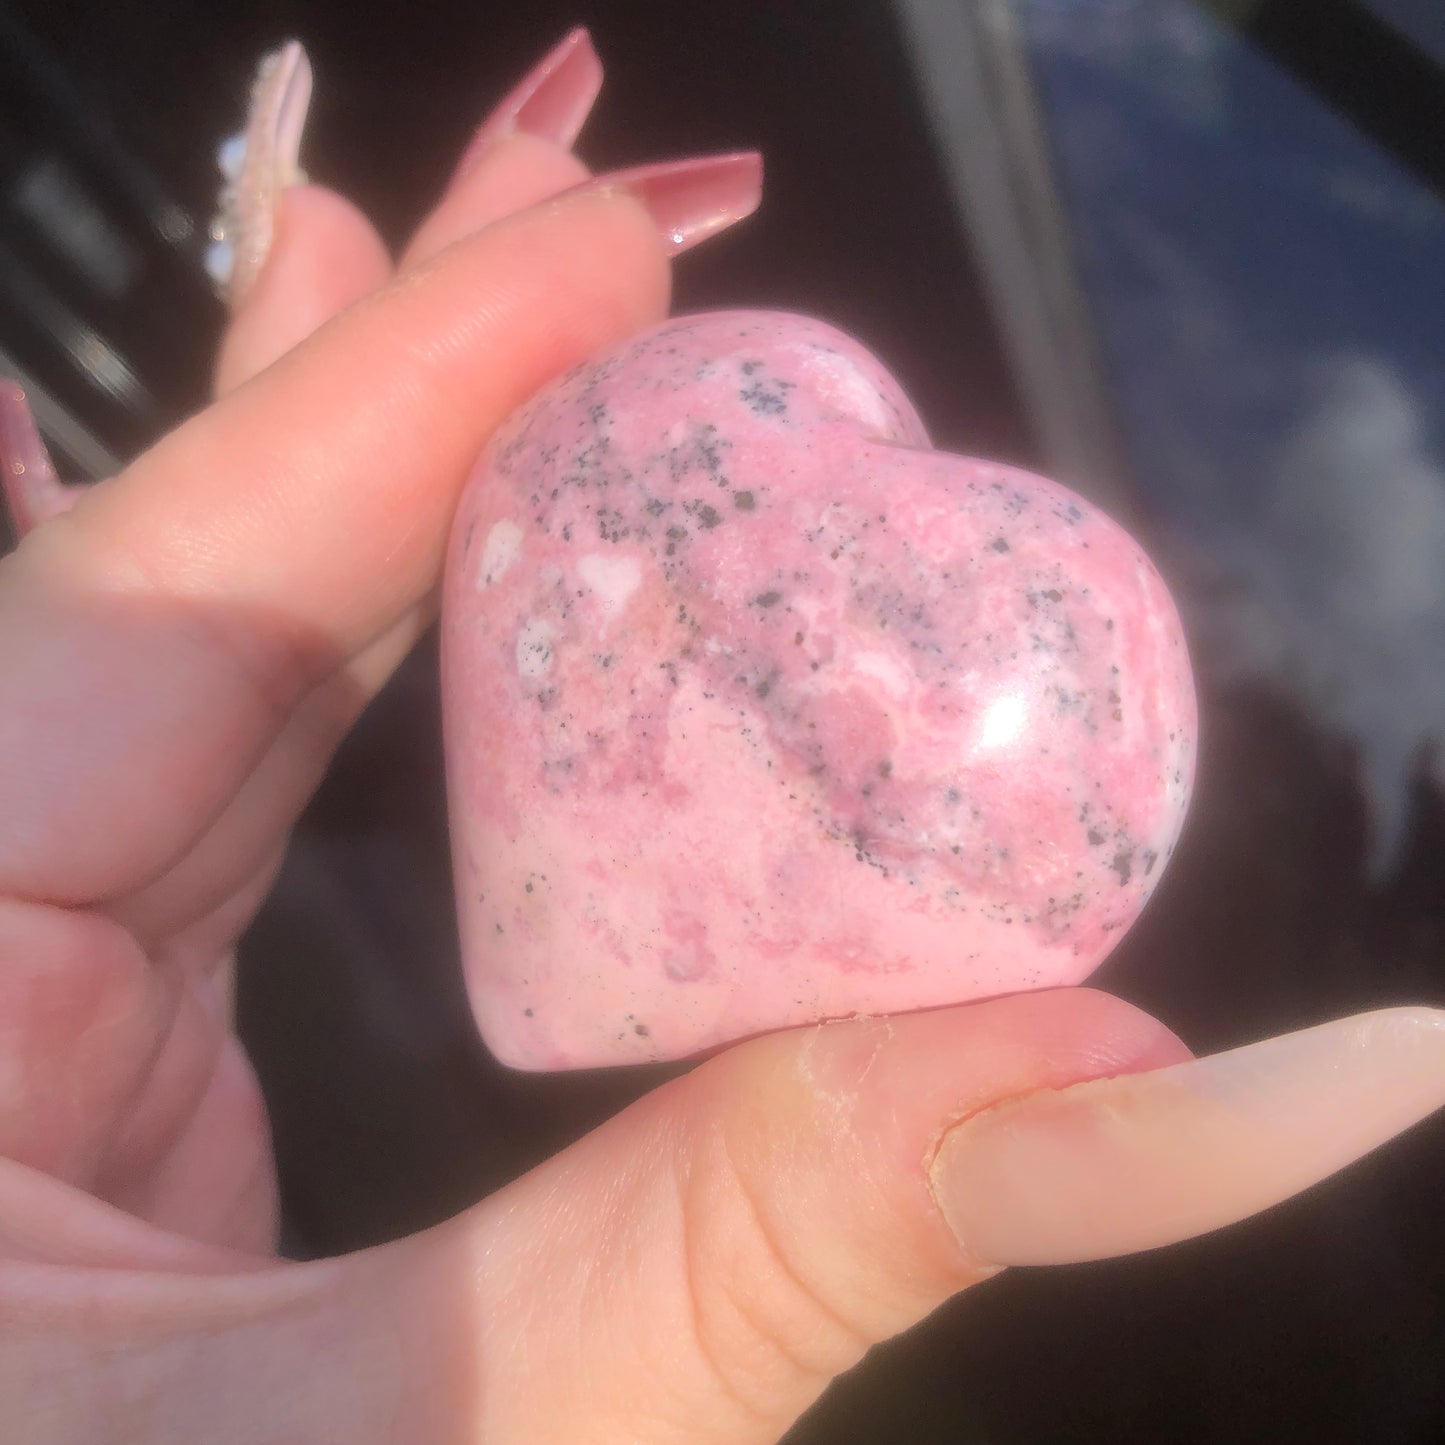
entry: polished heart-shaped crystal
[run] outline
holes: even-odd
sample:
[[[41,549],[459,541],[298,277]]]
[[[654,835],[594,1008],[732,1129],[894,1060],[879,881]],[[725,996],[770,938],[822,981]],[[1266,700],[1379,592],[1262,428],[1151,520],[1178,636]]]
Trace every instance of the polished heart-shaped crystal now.
[[[483,457],[459,507],[442,613],[446,744],[459,913],[468,988],[485,1041],[509,1065],[546,1070],[684,1056],[748,1034],[842,1016],[895,1012],[1080,981],[1138,917],[1176,843],[1191,786],[1197,729],[1192,681],[1177,612],[1154,567],[1121,528],[1054,483],[1006,467],[936,452],[900,388],[864,349],[818,321],[739,311],[676,319],[561,378],[506,424]]]

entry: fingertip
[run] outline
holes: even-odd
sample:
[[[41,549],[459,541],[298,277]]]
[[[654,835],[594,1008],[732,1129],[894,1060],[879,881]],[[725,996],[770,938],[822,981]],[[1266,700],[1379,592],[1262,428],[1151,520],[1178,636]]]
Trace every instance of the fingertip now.
[[[483,153],[458,172],[435,207],[417,229],[402,258],[403,267],[423,262],[454,242],[497,221],[524,210],[586,181],[591,173],[566,147],[544,137],[519,130],[490,139]]]
[[[1244,1219],[1310,1187],[1445,1105],[1445,1011],[1392,1009],[1341,1020],[1201,1059],[1012,1099],[965,1119],[944,1138],[930,1173],[941,1210],[958,1238],[978,1256],[1003,1264],[1048,1264],[1100,1259],[1179,1242]]]
[[[1070,988],[1007,996],[986,1002],[897,1017],[843,1021],[754,1041],[719,1060],[720,1090],[766,1101],[772,1121],[761,1131],[755,1116],[738,1110],[740,1158],[762,1149],[749,1166],[761,1179],[775,1166],[767,1156],[777,1147],[795,1161],[801,1138],[814,1164],[806,1173],[794,1169],[778,1199],[779,1208],[833,1223],[832,1259],[840,1278],[850,1278],[862,1311],[885,1295],[884,1284],[909,1280],[918,1292],[904,1291],[897,1307],[897,1327],[992,1270],[945,1225],[930,1177],[930,1166],[952,1125],[1013,1098],[1168,1066],[1193,1056],[1164,1024],[1123,1000],[1093,989]],[[843,1209],[839,1192],[845,1178],[855,1202],[872,1194],[872,1211]],[[885,1214],[892,1228],[877,1228]]]
[[[384,243],[368,219],[348,199],[324,187],[306,184],[287,188],[278,199],[275,238],[264,266],[235,312],[223,336],[217,359],[214,393],[222,396],[256,375],[345,308],[384,284],[391,274],[391,262]]]

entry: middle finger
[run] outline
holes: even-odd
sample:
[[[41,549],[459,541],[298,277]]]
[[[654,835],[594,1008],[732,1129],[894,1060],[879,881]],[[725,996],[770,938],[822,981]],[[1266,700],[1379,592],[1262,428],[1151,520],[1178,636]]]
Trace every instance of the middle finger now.
[[[219,346],[214,393],[222,396],[262,370],[335,315],[385,283],[393,271],[384,243],[368,219],[346,198],[321,186],[301,183],[300,150],[312,70],[303,49],[293,41],[261,62],[243,135],[241,175],[224,188],[219,226],[229,239],[219,249],[238,258],[225,286],[232,317]],[[467,148],[443,196],[417,230],[402,260],[403,269],[423,261],[452,241],[586,179],[587,171],[568,153],[599,92],[603,72],[587,31],[578,27],[553,48],[490,113]],[[278,107],[273,101],[281,65],[304,81],[296,106]],[[245,184],[245,178],[260,174],[266,185]]]

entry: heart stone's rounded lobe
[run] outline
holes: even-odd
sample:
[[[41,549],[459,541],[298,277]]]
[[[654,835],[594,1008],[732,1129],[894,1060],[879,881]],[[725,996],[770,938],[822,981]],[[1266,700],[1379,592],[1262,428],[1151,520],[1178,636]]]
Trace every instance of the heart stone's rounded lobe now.
[[[561,379],[503,427],[460,505],[445,585],[443,649],[449,788],[465,967],[479,1026],[494,1053],[513,1066],[547,1070],[683,1056],[750,1033],[858,1013],[895,1012],[1080,981],[1138,916],[1175,844],[1191,787],[1197,720],[1186,649],[1173,603],[1148,559],[1122,530],[1062,488],[1020,471],[931,451],[913,409],[877,362],[848,338],[803,317],[741,312],[677,319]]]

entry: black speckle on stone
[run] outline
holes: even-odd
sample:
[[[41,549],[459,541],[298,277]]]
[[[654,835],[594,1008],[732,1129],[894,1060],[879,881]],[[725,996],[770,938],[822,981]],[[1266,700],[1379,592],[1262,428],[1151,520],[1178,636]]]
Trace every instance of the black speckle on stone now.
[[[749,490],[734,492],[733,499],[736,509],[743,511],[751,511],[755,509],[755,500],[753,492]]]
[[[1087,841],[1092,846],[1098,846],[1105,842],[1105,835],[1097,829],[1090,828],[1087,833]]]
[[[990,549],[996,553],[1003,554],[1007,553],[1011,550],[1010,545],[1004,537],[1000,536],[989,544]]]
[[[614,508],[598,507],[596,514],[600,539],[610,543],[619,543],[631,535],[631,529],[626,524],[622,514]]]
[[[773,607],[782,600],[782,594],[776,590],[770,590],[759,595],[753,599],[753,604],[764,609]]]
[[[714,507],[708,504],[704,504],[697,510],[698,524],[708,531],[714,528],[721,522],[721,517]]]
[[[1158,859],[1158,854],[1154,849],[1144,850],[1142,857],[1144,865],[1144,874],[1146,877],[1150,875],[1156,866]]]
[[[1062,601],[1062,592],[1056,588],[1045,589],[1042,596],[1048,600],[1055,603]]]
[[[525,885],[525,892],[529,894],[534,893],[534,885],[529,880]]]
[[[530,1018],[534,1016],[534,1010],[530,1007],[524,1008],[524,1016]]]
[[[1120,849],[1115,855],[1110,866],[1118,874],[1121,886],[1127,885],[1132,875],[1132,868],[1133,856],[1132,851]]]
[[[778,379],[770,387],[761,380],[755,380],[739,391],[739,399],[744,402],[755,415],[782,416],[788,411],[787,393],[794,383]]]
[[[651,517],[658,517],[667,509],[668,503],[662,499],[653,497],[649,499],[645,504],[645,510]]]
[[[495,930],[498,935],[503,934],[504,930],[500,922],[495,923]]]
[[[650,1037],[650,1030],[646,1024],[639,1022],[634,1024],[634,1033],[640,1037]]]

